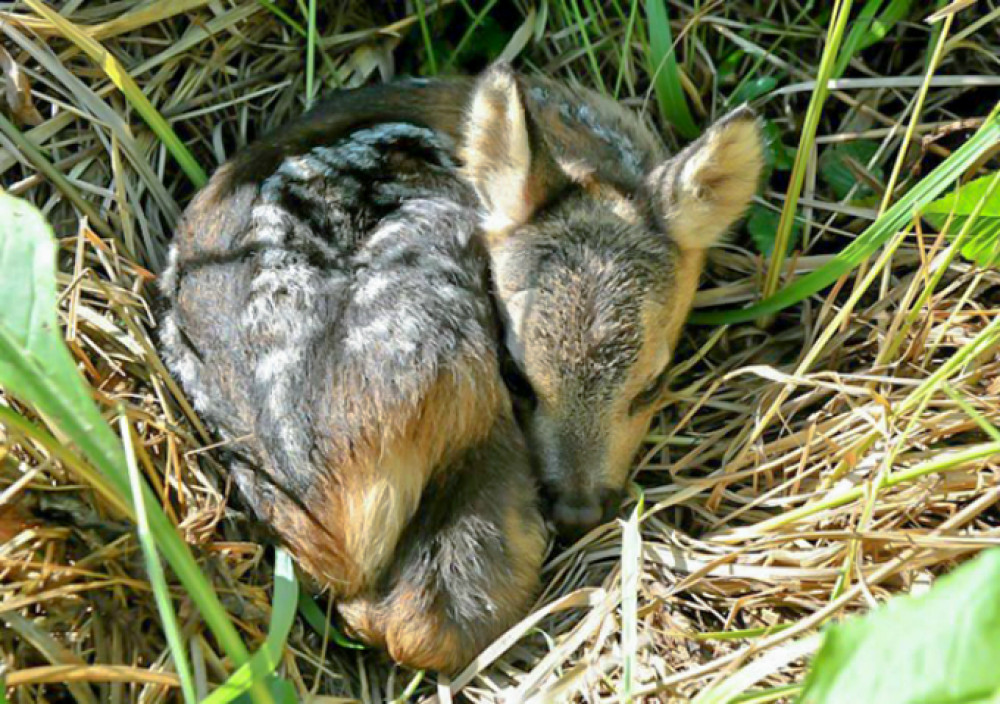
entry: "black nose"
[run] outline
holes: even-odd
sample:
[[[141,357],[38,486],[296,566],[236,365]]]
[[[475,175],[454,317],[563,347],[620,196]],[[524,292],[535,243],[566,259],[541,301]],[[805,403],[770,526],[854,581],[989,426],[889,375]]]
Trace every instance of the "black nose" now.
[[[624,490],[604,489],[601,493],[601,504],[602,510],[601,523],[606,523],[612,521],[618,514],[625,494]]]
[[[602,507],[597,495],[570,495],[558,498],[555,503],[553,511],[553,518],[560,533],[567,536],[577,536],[599,524],[603,515]]]

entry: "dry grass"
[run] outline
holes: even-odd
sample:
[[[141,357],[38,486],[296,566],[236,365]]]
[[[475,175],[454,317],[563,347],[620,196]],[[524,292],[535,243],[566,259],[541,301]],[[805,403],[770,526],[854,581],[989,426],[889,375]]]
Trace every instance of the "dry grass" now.
[[[636,497],[617,522],[550,556],[537,612],[452,684],[428,675],[416,685],[413,697],[560,701],[685,700],[749,662],[760,702],[791,696],[815,640],[798,641],[832,618],[866,609],[894,593],[916,590],[984,546],[1000,544],[1000,465],[995,426],[1000,419],[999,274],[956,257],[946,239],[916,223],[869,263],[827,292],[779,314],[771,327],[690,328],[675,378],[676,398],[651,431],[638,465]],[[193,547],[251,649],[259,647],[267,628],[272,566],[259,532],[225,501],[231,491],[212,443],[156,357],[155,281],[175,222],[195,186],[110,78],[58,28],[21,2],[0,2],[2,45],[28,80],[36,115],[23,103],[0,122],[0,172],[4,189],[42,207],[62,241],[59,279],[65,337],[109,421],[120,403],[138,436],[137,463]],[[43,430],[47,423],[7,399],[0,406],[24,414],[30,425],[0,416],[0,651],[11,702],[179,702],[181,698],[134,531],[80,479],[80,461]],[[59,1],[53,7],[113,55],[207,172],[249,140],[304,110],[306,98],[306,19],[295,2],[277,3],[291,23],[257,0]],[[530,9],[520,3],[327,3],[319,15],[315,80],[325,88],[357,85],[392,73],[481,68],[489,52],[517,55],[523,65],[614,92],[658,122],[633,2],[572,0]],[[800,204],[803,252],[789,263],[796,274],[817,269],[875,217],[940,23],[925,25],[917,14],[856,59],[824,108]],[[757,103],[789,145],[795,144],[827,29],[810,10],[792,2],[670,3],[696,121],[721,112],[738,79],[775,76],[779,89]],[[963,141],[996,103],[1000,15],[995,2],[981,2],[957,14],[900,169],[898,189],[907,189]],[[307,701],[380,701],[400,696],[415,674],[393,668],[375,653],[340,649],[300,620],[292,631],[281,669]],[[742,234],[714,254],[698,305],[738,305],[755,299],[767,267]],[[180,590],[174,597],[200,685],[212,687],[232,671]],[[870,163],[847,159],[848,175],[870,191],[839,200],[815,166],[827,149],[869,139],[879,146]],[[775,171],[760,203],[780,210],[788,172]],[[476,39],[462,38],[481,14]],[[411,10],[420,4],[428,10],[425,24]]]

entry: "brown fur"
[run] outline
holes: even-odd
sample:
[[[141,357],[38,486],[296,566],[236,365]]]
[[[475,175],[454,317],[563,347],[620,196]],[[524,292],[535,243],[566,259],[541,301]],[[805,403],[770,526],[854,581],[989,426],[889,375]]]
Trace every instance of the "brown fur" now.
[[[220,168],[189,208],[176,238],[171,269],[162,277],[173,307],[164,322],[166,355],[201,412],[224,433],[237,486],[256,515],[270,525],[309,575],[340,600],[339,611],[352,630],[408,666],[452,670],[467,662],[524,613],[536,591],[546,537],[528,454],[500,375],[485,250],[475,236],[475,196],[454,170],[451,148],[460,131],[462,110],[471,82],[458,80],[374,88],[339,96],[280,133],[251,146]]]
[[[505,66],[497,66],[480,78],[469,108],[462,151],[465,173],[480,195],[500,307],[506,327],[506,344],[536,401],[526,423],[534,450],[539,454],[543,480],[556,499],[556,515],[585,528],[601,514],[593,506],[624,486],[633,455],[664,395],[661,383],[691,304],[705,260],[705,253],[743,212],[754,192],[762,165],[762,143],[756,122],[746,111],[727,116],[677,156],[669,159],[656,137],[626,109],[596,94],[519,76]]]
[[[251,143],[218,168],[208,183],[195,197],[185,213],[188,226],[179,230],[175,241],[183,258],[191,258],[230,247],[233,236],[245,230],[256,189],[264,179],[271,175],[284,158],[306,152],[315,145],[331,144],[339,137],[365,126],[391,122],[404,122],[428,127],[458,142],[472,81],[463,77],[442,81],[372,86],[338,93],[320,103],[300,119],[263,140]]]
[[[184,333],[199,342],[213,381],[197,390],[231,437],[242,437],[262,423],[258,397],[281,386],[255,387],[255,365],[282,340],[289,315],[320,316],[316,311],[297,311],[287,303],[297,282],[291,273],[285,291],[263,288],[265,321],[261,353],[243,350],[230,328],[247,300],[241,283],[254,279],[272,239],[244,250],[260,223],[251,213],[264,201],[262,186],[291,157],[310,154],[364,128],[399,122],[431,128],[459,161],[461,181],[446,159],[425,169],[426,152],[398,150],[376,177],[451,199],[466,215],[480,209],[486,252],[477,256],[490,266],[508,353],[534,392],[536,408],[521,419],[543,483],[556,497],[556,519],[571,529],[595,520],[594,505],[624,487],[632,457],[664,395],[662,383],[703,267],[704,253],[737,218],[753,193],[760,164],[760,141],[752,117],[737,113],[670,160],[658,139],[631,113],[605,97],[494,67],[481,78],[402,83],[340,94],[277,134],[245,149],[220,168],[189,208],[173,251],[189,278],[171,274]],[[331,366],[318,365],[308,420],[317,429],[307,457],[282,435],[284,416],[267,416],[262,433],[245,444],[265,469],[239,468],[241,489],[294,552],[303,568],[342,599],[338,611],[355,633],[411,666],[454,671],[524,614],[536,589],[545,543],[525,442],[513,422],[495,350],[479,348],[418,385],[369,383],[378,370],[330,356]],[[340,177],[330,176],[312,197],[345,199]],[[382,342],[365,337],[365,349],[378,360]],[[348,211],[351,223],[384,216]],[[365,241],[367,224],[345,238]],[[346,236],[334,226],[319,239]],[[282,464],[285,442],[296,462]],[[307,167],[290,163],[287,179]],[[200,352],[177,363],[188,369]],[[331,257],[322,266],[342,267],[341,260]]]
[[[491,470],[495,462],[503,462],[499,446],[490,443],[510,441],[497,435],[486,443],[484,456],[454,465],[453,471],[469,471],[473,483],[486,485],[469,497],[468,489],[446,484],[442,490],[458,503],[457,515],[477,521],[491,521],[503,539],[501,552],[485,543],[456,563],[452,556],[444,556],[436,579],[418,578],[428,554],[436,549],[425,544],[423,530],[411,528],[401,539],[391,577],[353,598],[339,603],[338,610],[349,632],[370,643],[386,648],[395,660],[419,667],[453,673],[468,663],[471,658],[522,617],[537,587],[547,536],[539,514],[524,509],[535,489],[514,477],[509,480]],[[455,608],[457,599],[446,598],[450,590],[471,589],[489,600],[488,612],[471,619]],[[422,520],[432,524],[442,516],[431,506]],[[478,584],[465,584],[463,569],[477,573]],[[442,582],[440,591],[427,589],[437,579]],[[470,561],[482,561],[482,566],[476,566]],[[460,526],[451,528],[464,533]]]
[[[357,581],[341,594],[350,595],[371,585],[391,559],[398,537],[416,511],[425,486],[435,472],[448,465],[451,448],[462,448],[481,442],[491,430],[497,416],[504,412],[504,394],[494,367],[479,360],[468,360],[466,369],[477,384],[450,375],[440,378],[424,395],[416,409],[385,406],[375,407],[374,414],[385,421],[376,437],[354,438],[365,446],[365,455],[355,457],[352,467],[337,466],[335,453],[330,456],[331,470],[339,479],[332,487],[326,499],[319,498],[318,505],[329,499],[336,508],[347,553],[358,567]]]

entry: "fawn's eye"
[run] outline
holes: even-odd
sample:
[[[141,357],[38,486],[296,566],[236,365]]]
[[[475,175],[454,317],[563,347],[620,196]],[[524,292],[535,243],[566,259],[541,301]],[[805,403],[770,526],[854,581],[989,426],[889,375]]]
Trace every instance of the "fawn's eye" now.
[[[521,400],[528,401],[533,403],[536,397],[533,389],[529,381],[513,360],[509,355],[504,355],[501,365],[501,374],[504,382],[511,394]]]
[[[660,374],[656,377],[634,398],[630,406],[630,413],[634,414],[650,406],[660,399],[666,390],[669,378],[669,366],[662,370]]]

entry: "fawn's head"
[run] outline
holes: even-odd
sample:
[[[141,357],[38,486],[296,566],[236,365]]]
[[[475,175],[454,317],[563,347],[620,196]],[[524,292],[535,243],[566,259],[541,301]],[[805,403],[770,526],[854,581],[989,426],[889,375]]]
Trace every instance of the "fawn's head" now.
[[[472,98],[462,147],[465,175],[476,188],[484,213],[484,227],[510,364],[508,382],[515,394],[525,398],[520,415],[541,469],[541,481],[555,501],[554,516],[561,529],[570,533],[591,527],[617,509],[631,463],[652,418],[664,401],[671,358],[703,269],[705,252],[744,211],[757,187],[763,152],[756,119],[746,110],[730,114],[675,157],[665,158],[657,140],[624,110],[597,97],[518,76],[506,66],[494,66],[480,78]]]

